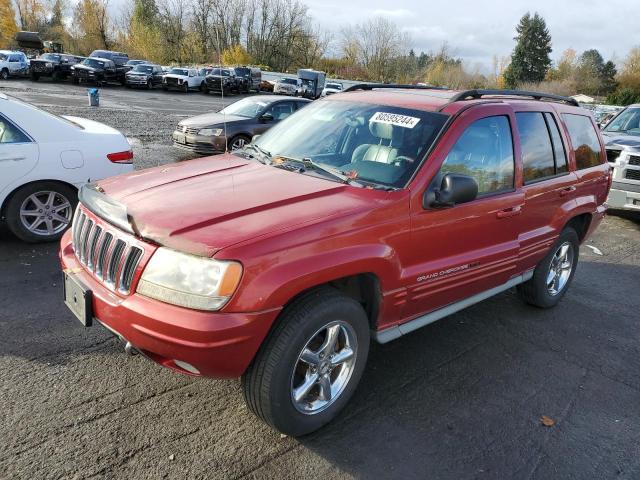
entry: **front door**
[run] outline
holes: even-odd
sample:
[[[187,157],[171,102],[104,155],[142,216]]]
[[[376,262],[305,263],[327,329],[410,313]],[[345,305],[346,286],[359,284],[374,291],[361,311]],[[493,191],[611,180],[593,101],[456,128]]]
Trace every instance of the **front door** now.
[[[36,166],[38,159],[38,146],[20,129],[5,116],[0,115],[0,193],[11,186],[15,181],[30,172]]]
[[[445,173],[458,173],[473,177],[478,185],[478,197],[473,201],[451,207],[424,209],[422,202],[422,193],[415,195],[411,207],[413,253],[411,263],[411,273],[408,277],[406,310],[404,317],[410,319],[504,284],[515,275],[518,252],[518,226],[523,204],[523,194],[517,186],[520,173],[516,166],[513,139],[513,114],[507,106],[494,106],[489,117],[486,108],[467,110],[453,125],[453,132],[462,132],[457,136],[449,136],[431,159],[432,182],[437,182]]]

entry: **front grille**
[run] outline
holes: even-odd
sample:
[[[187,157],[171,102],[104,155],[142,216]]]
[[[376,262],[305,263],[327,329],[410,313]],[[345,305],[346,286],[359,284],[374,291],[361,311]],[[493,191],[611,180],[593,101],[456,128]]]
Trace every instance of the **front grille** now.
[[[628,163],[629,165],[640,166],[640,156],[634,155],[630,155],[629,158]]]
[[[620,150],[607,149],[606,151],[607,157],[608,162],[614,163],[618,158],[620,156],[621,152]]]
[[[166,80],[166,83],[167,85],[176,86],[179,84],[177,78],[169,77],[164,79]]]
[[[45,63],[39,62],[33,62],[32,60],[31,65],[31,69],[36,72],[45,72],[50,70],[50,69]]]
[[[125,237],[119,238],[94,221],[78,208],[72,229],[72,238],[74,251],[77,259],[92,273],[109,288],[127,295],[130,291],[135,272],[142,258],[144,252],[141,248],[128,244]]]
[[[628,169],[626,171],[625,177],[626,179],[635,180],[640,180],[640,170],[636,170]]]
[[[178,125],[177,130],[178,131],[182,133],[185,133],[193,135],[197,135],[200,129],[201,128],[193,127],[188,127],[184,125]]]

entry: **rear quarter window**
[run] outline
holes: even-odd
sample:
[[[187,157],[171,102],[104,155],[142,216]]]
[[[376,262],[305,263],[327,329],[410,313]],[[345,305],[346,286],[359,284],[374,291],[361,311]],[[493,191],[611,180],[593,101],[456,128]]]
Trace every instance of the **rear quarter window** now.
[[[576,163],[576,168],[580,170],[596,166],[603,163],[600,155],[601,151],[600,141],[590,118],[582,115],[570,114],[564,113],[562,116],[568,130],[575,153]]]

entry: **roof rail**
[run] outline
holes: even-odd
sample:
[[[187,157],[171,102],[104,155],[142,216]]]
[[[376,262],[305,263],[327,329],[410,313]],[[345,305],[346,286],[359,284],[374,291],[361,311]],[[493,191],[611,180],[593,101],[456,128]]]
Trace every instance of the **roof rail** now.
[[[359,83],[351,86],[342,91],[345,92],[360,90],[387,89],[407,89],[430,90],[448,90],[447,88],[441,87],[421,85],[393,84],[369,83]]]
[[[570,105],[578,107],[580,106],[576,99],[559,95],[536,92],[516,90],[484,89],[474,89],[460,92],[454,95],[450,99],[450,103],[470,99],[478,99],[484,96],[507,96],[530,97],[536,100],[551,100],[559,102],[564,102]]]

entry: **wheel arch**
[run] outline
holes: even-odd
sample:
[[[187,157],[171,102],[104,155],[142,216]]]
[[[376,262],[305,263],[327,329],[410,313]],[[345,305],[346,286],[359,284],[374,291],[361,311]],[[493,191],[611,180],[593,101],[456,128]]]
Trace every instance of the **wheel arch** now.
[[[564,225],[563,229],[569,227],[573,228],[577,232],[580,243],[584,241],[589,230],[593,217],[592,213],[588,212],[584,212],[582,213],[577,213],[571,216]]]

